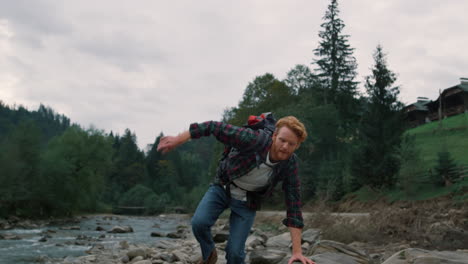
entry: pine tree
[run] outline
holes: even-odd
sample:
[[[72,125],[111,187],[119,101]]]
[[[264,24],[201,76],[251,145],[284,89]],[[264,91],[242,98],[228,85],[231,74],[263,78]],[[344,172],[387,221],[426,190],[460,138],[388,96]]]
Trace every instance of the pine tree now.
[[[324,29],[319,32],[320,41],[318,48],[314,49],[314,54],[319,58],[313,61],[318,67],[316,71],[321,83],[321,89],[323,93],[323,104],[335,104],[339,110],[340,116],[340,125],[339,129],[342,131],[343,137],[348,137],[355,133],[354,125],[358,119],[358,103],[356,99],[358,82],[354,81],[357,74],[357,63],[353,54],[354,48],[352,48],[348,42],[349,36],[342,33],[345,26],[344,22],[339,17],[338,0],[332,0],[323,18],[325,22],[320,26]]]
[[[356,155],[353,156],[352,171],[358,182],[362,185],[368,185],[375,188],[386,187],[391,187],[395,185],[400,165],[398,155],[404,129],[404,125],[402,111],[403,104],[398,100],[399,87],[392,87],[396,79],[396,74],[388,69],[386,59],[380,44],[373,55],[375,63],[372,69],[372,75],[366,77],[366,82],[365,84],[368,96],[366,107],[359,130],[359,143]]]
[[[353,54],[354,48],[351,48],[348,42],[349,35],[342,34],[342,31],[345,26],[344,22],[339,17],[338,0],[332,0],[323,18],[326,21],[320,26],[324,29],[318,33],[321,40],[318,48],[314,50],[314,54],[320,58],[314,62],[320,67],[316,70],[324,88],[326,88],[324,92],[325,103],[336,103],[340,100],[339,96],[344,95],[354,97],[356,93],[357,82],[355,82],[357,64]]]

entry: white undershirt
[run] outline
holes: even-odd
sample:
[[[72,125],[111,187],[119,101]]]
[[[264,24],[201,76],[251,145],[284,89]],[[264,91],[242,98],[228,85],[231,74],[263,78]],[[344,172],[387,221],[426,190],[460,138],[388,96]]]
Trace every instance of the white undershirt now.
[[[267,185],[273,171],[273,166],[277,163],[272,163],[269,158],[269,153],[268,151],[266,162],[261,164],[260,166],[256,167],[249,172],[243,176],[238,178],[233,181],[238,187],[231,185],[230,187],[231,193],[231,197],[237,200],[246,201],[246,191],[256,191],[262,189],[266,185]]]

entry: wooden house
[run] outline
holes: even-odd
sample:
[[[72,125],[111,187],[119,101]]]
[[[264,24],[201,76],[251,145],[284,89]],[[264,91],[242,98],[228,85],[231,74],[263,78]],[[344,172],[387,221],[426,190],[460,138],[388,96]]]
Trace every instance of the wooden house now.
[[[431,101],[424,97],[419,97],[417,102],[406,106],[404,109],[406,113],[406,118],[410,126],[414,127],[432,121],[439,120],[439,115],[443,118],[459,114],[468,112],[468,78],[460,78],[460,84],[444,89],[435,101]],[[438,113],[440,108],[440,114]]]

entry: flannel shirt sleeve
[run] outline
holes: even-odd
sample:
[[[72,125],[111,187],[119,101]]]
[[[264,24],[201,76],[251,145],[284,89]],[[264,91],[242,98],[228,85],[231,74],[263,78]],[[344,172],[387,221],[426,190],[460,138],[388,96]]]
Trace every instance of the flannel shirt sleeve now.
[[[201,123],[194,123],[190,125],[189,131],[192,139],[197,139],[203,136],[207,136],[214,135],[217,139],[219,141],[227,145],[235,147],[239,149],[253,149],[266,142],[266,136],[264,132],[250,129],[251,128],[240,127],[221,122],[213,121],[208,121]]]
[[[284,225],[290,227],[303,228],[304,226],[301,208],[302,207],[300,189],[300,180],[298,174],[298,164],[296,158],[292,158],[288,165],[285,172],[287,174],[283,183],[283,189],[285,197],[285,201],[287,209],[287,215],[283,222]]]

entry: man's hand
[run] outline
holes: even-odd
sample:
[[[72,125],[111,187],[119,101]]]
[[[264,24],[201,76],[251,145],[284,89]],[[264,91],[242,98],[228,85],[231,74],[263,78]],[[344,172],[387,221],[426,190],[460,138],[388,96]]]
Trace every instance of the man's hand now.
[[[314,264],[316,263],[307,258],[302,254],[301,241],[301,237],[302,229],[293,227],[289,227],[292,243],[292,255],[288,263],[288,264],[292,264],[293,262],[298,261],[304,264]]]
[[[190,139],[190,135],[189,131],[187,131],[175,136],[166,136],[161,138],[156,151],[160,151],[164,154],[168,152],[173,150],[173,149],[186,142]]]
[[[288,264],[292,264],[294,262],[300,261],[301,263],[306,264],[315,264],[315,262],[307,258],[301,254],[299,253],[295,254],[293,254],[290,259],[289,258]]]

